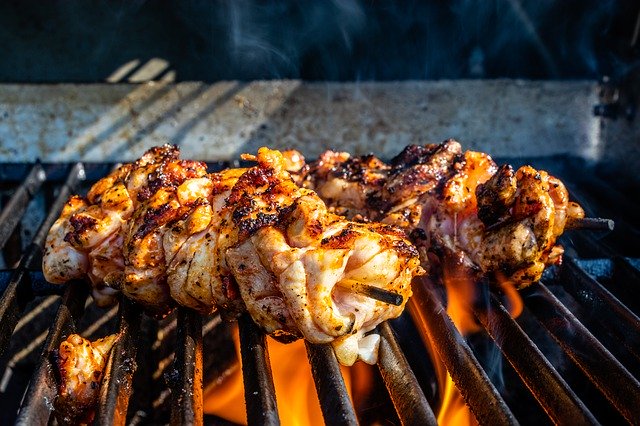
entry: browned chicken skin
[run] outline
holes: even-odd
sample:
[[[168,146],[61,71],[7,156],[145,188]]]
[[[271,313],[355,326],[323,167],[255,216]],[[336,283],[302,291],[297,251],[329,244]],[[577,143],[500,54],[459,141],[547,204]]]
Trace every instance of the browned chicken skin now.
[[[326,152],[317,161],[302,168],[298,174],[300,184],[314,189],[332,208],[349,217],[362,217],[402,227],[423,252],[423,260],[429,251],[440,257],[451,257],[482,274],[495,275],[514,282],[520,289],[539,279],[546,265],[561,261],[562,248],[555,243],[563,231],[568,218],[584,217],[584,212],[577,204],[569,202],[568,193],[562,182],[544,172],[525,165],[515,172],[510,166],[498,167],[487,154],[469,151],[463,152],[459,142],[449,140],[439,145],[409,146],[387,164],[372,156],[352,157],[346,153]]]
[[[94,410],[98,400],[102,378],[111,349],[117,339],[117,335],[113,335],[91,342],[76,334],[71,334],[66,340],[62,342],[59,349],[55,355],[59,379],[58,384],[58,394],[54,404],[56,418],[59,424],[67,425],[88,424],[93,420]]]
[[[243,157],[257,162],[257,166],[208,174],[203,163],[179,160],[176,147],[165,147],[152,150],[135,163],[125,165],[93,186],[86,199],[72,198],[47,238],[43,263],[44,276],[51,282],[64,282],[71,278],[89,277],[94,285],[94,295],[117,289],[155,313],[165,313],[176,303],[207,314],[217,309],[232,317],[246,310],[264,330],[282,340],[304,338],[314,343],[332,343],[341,364],[351,364],[359,359],[375,362],[377,336],[366,335],[382,321],[399,316],[411,292],[411,279],[422,272],[417,251],[405,238],[403,231],[390,225],[352,222],[330,212],[315,192],[298,186],[287,170],[301,167],[302,159],[292,151],[284,154],[262,147],[256,156]],[[351,283],[368,284],[401,294],[405,303],[397,307],[350,291]]]

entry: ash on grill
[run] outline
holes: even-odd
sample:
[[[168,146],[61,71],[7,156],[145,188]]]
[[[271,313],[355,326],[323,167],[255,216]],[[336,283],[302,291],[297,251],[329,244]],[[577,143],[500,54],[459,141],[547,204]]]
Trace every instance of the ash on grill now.
[[[466,339],[459,334],[443,307],[446,303],[439,287],[424,279],[415,286],[416,309],[379,328],[382,336],[376,380],[387,388],[370,410],[353,408],[331,347],[306,344],[325,423],[334,424],[380,421],[408,424],[435,424],[439,398],[431,363],[418,331],[425,331],[474,415],[483,424],[536,424],[550,420],[556,423],[632,422],[640,418],[640,331],[639,308],[640,275],[637,258],[639,249],[628,245],[629,236],[638,236],[637,207],[616,216],[616,231],[606,235],[601,231],[569,231],[562,239],[568,254],[562,267],[548,269],[542,281],[524,290],[524,313],[513,321],[500,294],[483,286],[484,302],[474,307],[474,315],[485,330]],[[45,424],[50,421],[56,389],[51,354],[64,338],[75,331],[90,339],[119,331],[120,337],[113,349],[104,378],[95,419],[101,424],[148,423],[225,423],[220,419],[203,415],[202,385],[217,380],[237,365],[229,327],[216,316],[204,318],[183,308],[161,321],[149,319],[127,300],[108,310],[98,309],[88,300],[87,286],[77,281],[63,287],[47,285],[39,271],[42,247],[46,234],[70,194],[80,191],[112,169],[112,164],[0,164],[3,208],[0,217],[0,243],[7,268],[0,273],[0,423]],[[279,424],[277,405],[265,337],[247,316],[239,320],[247,418],[250,424]],[[595,210],[586,212],[591,216],[608,216],[608,210],[625,206],[625,197],[600,179],[578,175],[574,159],[555,157],[540,165],[565,180],[575,200]],[[229,165],[217,162],[209,167],[216,170]]]

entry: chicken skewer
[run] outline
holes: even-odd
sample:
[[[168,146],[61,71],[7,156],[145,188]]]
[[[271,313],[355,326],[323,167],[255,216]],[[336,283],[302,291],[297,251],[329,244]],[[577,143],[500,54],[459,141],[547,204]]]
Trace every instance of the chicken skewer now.
[[[45,246],[43,269],[47,281],[58,283],[87,276],[94,287],[94,299],[107,304],[117,290],[154,312],[162,315],[177,303],[207,314],[219,308],[226,316],[234,317],[245,311],[269,334],[285,342],[303,337],[313,343],[332,343],[341,363],[349,365],[359,358],[374,362],[378,338],[367,334],[381,322],[399,316],[411,292],[411,279],[422,272],[417,252],[397,227],[381,224],[352,222],[330,212],[314,191],[297,186],[286,169],[291,165],[280,152],[263,148],[254,156],[243,157],[257,162],[257,166],[208,174],[204,163],[179,159],[177,148],[165,146],[151,150],[135,163],[124,165],[94,185],[85,198],[72,197],[49,233]],[[371,298],[371,288],[380,289],[378,296],[395,292],[401,299],[398,306]]]
[[[557,178],[526,165],[515,171],[508,165],[498,167],[487,154],[471,151],[463,152],[459,142],[449,140],[439,145],[409,146],[387,164],[373,156],[351,157],[348,153],[327,151],[316,161],[299,169],[298,180],[300,184],[313,189],[337,212],[352,218],[366,218],[402,227],[421,251],[423,259],[451,259],[482,275],[493,275],[512,282],[520,289],[539,279],[546,265],[560,262],[563,249],[555,242],[567,226],[576,227],[585,224],[583,208],[569,201],[567,190]]]

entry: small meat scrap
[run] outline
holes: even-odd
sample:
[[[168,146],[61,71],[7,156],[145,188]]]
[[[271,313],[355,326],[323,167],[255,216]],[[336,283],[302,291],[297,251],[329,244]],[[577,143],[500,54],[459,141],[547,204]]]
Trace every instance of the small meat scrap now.
[[[66,340],[62,342],[59,349],[54,355],[58,373],[58,394],[54,404],[56,418],[59,424],[70,425],[90,423],[93,419],[94,409],[98,401],[102,378],[111,349],[118,338],[117,333],[92,342],[76,334],[71,334]]]

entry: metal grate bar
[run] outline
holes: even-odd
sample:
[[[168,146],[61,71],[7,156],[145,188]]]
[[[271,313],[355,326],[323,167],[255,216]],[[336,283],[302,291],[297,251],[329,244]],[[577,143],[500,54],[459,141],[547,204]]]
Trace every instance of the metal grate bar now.
[[[11,234],[22,217],[30,201],[37,192],[46,178],[42,165],[38,162],[33,167],[24,181],[17,189],[9,201],[5,206],[0,214],[0,249],[4,247]]]
[[[633,266],[628,260],[619,256],[613,257],[614,268],[613,279],[612,283],[613,287],[612,289],[624,304],[633,310],[636,314],[640,314],[640,271]]]
[[[524,290],[523,294],[526,298],[526,306],[550,333],[563,350],[626,419],[632,423],[640,417],[640,384],[549,290],[541,282]]]
[[[268,351],[265,335],[253,321],[249,315],[245,314],[238,320],[241,348],[242,365],[245,399],[247,411],[247,420],[249,425],[280,425],[280,420],[278,415],[276,398]]]
[[[18,266],[13,273],[10,281],[0,300],[0,356],[6,349],[11,335],[19,319],[19,315],[30,298],[31,289],[28,268],[40,268],[40,265],[34,265],[39,261],[47,233],[59,215],[68,198],[77,185],[84,177],[83,167],[81,163],[76,163],[68,175],[66,181],[47,216],[36,233],[32,241],[25,251]]]
[[[535,344],[520,327],[506,309],[494,295],[490,295],[487,308],[474,306],[474,314],[483,325],[489,334],[500,348],[505,356],[545,411],[556,424],[598,424],[596,419],[544,356]]]
[[[640,352],[640,319],[626,307],[612,294],[580,267],[572,257],[565,257],[564,263],[561,273],[563,287],[577,300],[581,303],[583,307],[589,310],[597,320],[618,337],[623,345],[638,358]]]
[[[481,424],[506,425],[517,424],[515,417],[485,373],[465,340],[460,334],[449,317],[431,280],[425,278],[414,281],[412,288],[414,293],[408,304],[409,311],[416,326],[427,340],[424,344],[428,345],[432,343],[468,406]]]
[[[401,349],[389,324],[385,322],[379,326],[381,338],[377,364],[399,418],[403,425],[438,425],[435,416],[416,378]]]
[[[27,392],[16,421],[16,425],[23,425],[27,426],[47,424],[53,408],[53,404],[57,393],[57,386],[54,374],[55,367],[51,358],[51,354],[58,349],[64,337],[75,332],[77,322],[82,315],[89,290],[86,282],[80,281],[73,281],[68,284],[60,306],[58,310],[53,324],[49,332],[37,367],[31,379]]]
[[[325,424],[336,425],[357,425],[358,423],[353,406],[346,389],[339,365],[332,347],[327,344],[312,344],[306,341],[305,342],[308,358],[312,369],[312,373],[314,380]]]
[[[125,425],[128,405],[132,389],[132,380],[137,367],[135,360],[137,351],[140,330],[141,310],[126,298],[122,298],[119,305],[118,331],[119,337],[112,350],[110,356],[101,385],[99,402],[96,414],[96,423],[106,425]]]
[[[203,371],[202,348],[202,317],[194,311],[184,308],[177,308],[177,332],[174,368],[177,378],[172,384],[171,424],[176,425],[180,424],[203,425],[203,404],[202,375]]]

